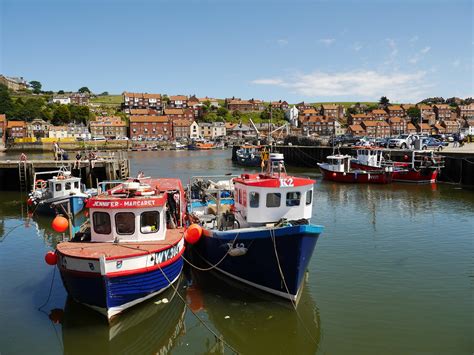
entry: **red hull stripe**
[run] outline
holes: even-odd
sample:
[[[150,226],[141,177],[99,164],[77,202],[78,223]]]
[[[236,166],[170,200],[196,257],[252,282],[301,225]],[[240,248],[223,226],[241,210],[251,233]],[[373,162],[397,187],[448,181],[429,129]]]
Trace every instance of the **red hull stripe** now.
[[[160,268],[163,268],[173,263],[179,259],[184,252],[185,249],[184,245],[182,249],[175,257],[174,257],[162,263],[154,265],[150,267],[147,267],[138,269],[128,270],[116,272],[107,273],[106,276],[111,278],[116,277],[126,276],[135,274],[139,274],[148,272],[153,271]]]

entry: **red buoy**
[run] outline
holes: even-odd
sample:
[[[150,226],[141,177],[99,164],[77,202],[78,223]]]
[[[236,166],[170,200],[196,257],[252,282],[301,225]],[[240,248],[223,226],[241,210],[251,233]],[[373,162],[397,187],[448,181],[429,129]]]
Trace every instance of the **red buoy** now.
[[[198,242],[202,234],[202,228],[200,225],[196,224],[191,224],[185,233],[185,241],[191,244],[194,244]]]
[[[53,251],[48,251],[45,256],[45,262],[49,265],[56,265],[57,261],[57,256],[55,252]]]
[[[61,233],[65,232],[68,229],[69,225],[68,219],[62,216],[57,216],[53,219],[52,223],[52,227],[56,232]]]
[[[408,161],[409,157],[408,155],[404,155],[404,160],[407,161]]]

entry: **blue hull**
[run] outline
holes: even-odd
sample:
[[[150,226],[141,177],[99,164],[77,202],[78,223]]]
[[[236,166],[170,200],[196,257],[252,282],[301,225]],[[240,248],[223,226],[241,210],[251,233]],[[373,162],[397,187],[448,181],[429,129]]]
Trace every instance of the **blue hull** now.
[[[65,202],[69,199],[70,202],[71,214],[76,215],[83,210],[85,206],[84,197],[72,196],[63,200],[57,200],[53,201],[56,203],[59,201],[65,201]],[[45,202],[41,201],[37,206],[35,212],[43,215],[54,216],[56,215],[56,209],[54,208],[51,207],[51,202]],[[63,203],[66,210],[67,210],[67,203]],[[62,213],[61,207],[57,209],[61,213]]]
[[[180,257],[174,263],[162,268],[167,278],[165,278],[161,270],[158,269],[148,272],[117,277],[109,277],[98,274],[93,276],[80,274],[74,272],[70,272],[60,269],[63,283],[69,295],[78,302],[85,304],[94,308],[105,314],[109,317],[121,312],[137,303],[163,291],[171,285],[168,280],[173,281],[177,279],[181,273],[183,266],[183,261]]]
[[[236,256],[227,255],[216,269],[233,278],[265,291],[288,299],[297,300],[301,285],[318,238],[324,227],[311,225],[292,226],[273,229],[278,259],[275,254],[275,248],[270,229],[237,230],[221,232],[212,232],[212,237],[202,237],[196,247],[196,251],[208,264],[215,265],[222,259],[229,249],[228,243],[230,243],[237,237],[233,247],[242,247],[248,249],[244,255]],[[279,264],[282,271],[283,279],[279,268]]]

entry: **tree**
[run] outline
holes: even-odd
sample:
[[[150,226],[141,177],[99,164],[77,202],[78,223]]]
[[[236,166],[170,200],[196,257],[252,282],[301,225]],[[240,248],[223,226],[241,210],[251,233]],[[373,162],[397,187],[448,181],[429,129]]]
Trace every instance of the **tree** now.
[[[74,122],[79,123],[81,122],[85,124],[89,121],[90,113],[89,107],[85,106],[73,105],[69,105],[70,119],[70,120]]]
[[[58,105],[55,109],[53,115],[52,123],[55,125],[58,125],[71,122],[70,121],[70,113],[69,109],[67,105]]]
[[[266,120],[270,119],[270,111],[271,113],[271,118],[273,122],[277,122],[282,121],[285,119],[285,115],[283,110],[279,109],[273,109],[268,106],[265,110],[261,112],[260,117],[261,119]]]
[[[41,92],[42,84],[38,81],[30,81],[29,84],[33,90],[33,93],[38,94]]]
[[[15,112],[14,114],[15,118],[26,121],[31,121],[36,118],[40,118],[42,115],[42,111],[44,107],[44,100],[41,98],[29,98],[24,102],[18,99],[15,105]]]
[[[103,92],[98,96],[108,96],[109,95],[108,91],[105,91]]]
[[[65,94],[64,90],[60,90],[56,93],[60,95],[61,95]]]
[[[379,104],[384,107],[387,107],[388,106],[390,102],[389,100],[386,96],[382,96],[379,101]]]
[[[13,102],[10,96],[7,86],[0,84],[0,114],[5,114],[9,115],[12,112],[13,108]]]
[[[240,111],[238,110],[236,110],[232,112],[232,116],[234,119],[238,120],[240,119],[242,115]]]
[[[219,118],[215,112],[208,112],[203,118],[204,121],[207,122],[216,122]]]
[[[90,94],[91,92],[88,87],[82,87],[77,91],[80,93],[88,93]]]
[[[217,110],[217,115],[220,117],[225,118],[229,113],[228,109],[224,107],[219,107]]]
[[[412,107],[407,110],[407,114],[410,118],[413,123],[416,124],[420,122],[421,118],[421,112],[419,108],[415,107]]]

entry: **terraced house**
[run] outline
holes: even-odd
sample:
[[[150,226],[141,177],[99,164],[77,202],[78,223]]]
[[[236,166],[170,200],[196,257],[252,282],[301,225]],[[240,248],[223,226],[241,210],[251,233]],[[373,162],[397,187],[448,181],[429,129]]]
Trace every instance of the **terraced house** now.
[[[434,111],[436,116],[436,120],[438,121],[447,120],[451,119],[451,109],[449,105],[445,104],[437,104],[435,105],[434,106]]]
[[[406,114],[405,113],[404,109],[400,106],[396,105],[391,105],[393,106],[388,106],[386,109],[389,118],[394,117],[402,117]]]
[[[96,120],[89,123],[91,135],[93,137],[104,137],[110,139],[114,139],[118,137],[127,137],[127,125],[120,117],[116,116],[105,116],[103,117],[97,117]]]
[[[421,119],[423,123],[427,123],[430,125],[434,125],[436,122],[436,116],[432,106],[424,104],[422,104],[417,107],[420,109],[420,113]]]
[[[123,100],[122,104],[122,108],[124,112],[129,113],[131,109],[151,109],[159,111],[157,112],[162,112],[163,108],[162,102],[162,98],[161,94],[136,93],[124,92],[122,95]]]
[[[184,95],[175,95],[169,97],[169,102],[168,107],[175,108],[187,108],[188,106],[188,97]]]
[[[331,104],[323,104],[321,107],[321,112],[323,116],[330,118],[339,119],[343,118],[344,114],[344,109],[341,105]]]
[[[172,138],[173,132],[172,124],[167,116],[130,116],[130,138],[135,139],[168,139]]]
[[[468,105],[462,105],[458,106],[457,110],[459,117],[463,119],[468,120],[474,119],[474,103],[472,103]]]

